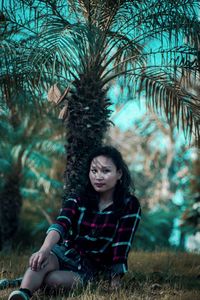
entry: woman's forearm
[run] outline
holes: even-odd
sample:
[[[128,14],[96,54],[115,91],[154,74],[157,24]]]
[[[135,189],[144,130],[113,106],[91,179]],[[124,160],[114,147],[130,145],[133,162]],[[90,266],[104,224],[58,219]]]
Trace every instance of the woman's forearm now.
[[[51,230],[47,235],[40,249],[41,251],[43,250],[47,251],[51,251],[52,247],[60,240],[60,235],[57,231],[53,230]]]

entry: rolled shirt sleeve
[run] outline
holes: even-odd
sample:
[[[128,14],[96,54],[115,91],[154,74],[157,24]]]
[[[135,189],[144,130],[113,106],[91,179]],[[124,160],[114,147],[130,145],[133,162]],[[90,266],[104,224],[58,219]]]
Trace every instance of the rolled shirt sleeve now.
[[[111,270],[111,274],[112,276],[126,273],[128,271],[127,262],[128,254],[131,248],[134,236],[141,218],[141,208],[137,198],[133,197],[131,197],[128,201],[124,212],[119,221],[119,222],[115,236],[112,244],[113,262]]]
[[[50,231],[54,230],[58,232],[60,235],[62,240],[64,238],[65,234],[67,234],[68,233],[70,229],[74,218],[77,213],[78,209],[78,200],[75,198],[67,198],[65,201],[64,206],[60,212],[60,213],[55,222],[48,228],[47,233],[47,235]]]

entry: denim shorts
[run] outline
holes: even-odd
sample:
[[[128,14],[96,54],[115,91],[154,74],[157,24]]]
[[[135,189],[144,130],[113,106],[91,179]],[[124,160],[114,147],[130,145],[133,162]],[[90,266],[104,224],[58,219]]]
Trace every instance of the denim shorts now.
[[[85,284],[89,281],[95,281],[99,279],[99,277],[104,277],[104,279],[109,279],[110,273],[110,268],[107,267],[103,265],[99,266],[95,263],[89,259],[85,257],[83,257],[73,248],[68,249],[64,244],[58,245],[60,244],[56,244],[52,249],[51,251],[55,254],[59,262],[60,270],[72,271],[78,274],[83,284]]]

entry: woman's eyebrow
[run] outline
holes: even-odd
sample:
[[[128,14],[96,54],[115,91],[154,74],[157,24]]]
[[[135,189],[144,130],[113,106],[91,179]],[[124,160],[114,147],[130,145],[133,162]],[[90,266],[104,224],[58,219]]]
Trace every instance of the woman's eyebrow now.
[[[91,168],[96,168],[105,169],[109,169],[112,167],[109,165],[95,165],[97,164],[93,165],[92,163]]]
[[[105,165],[107,166],[102,166],[102,169],[110,169],[112,167],[109,165]]]
[[[98,168],[96,167],[101,168],[112,168],[112,165],[107,164],[109,165],[103,165],[98,159],[94,159],[94,160],[91,165],[91,167]]]

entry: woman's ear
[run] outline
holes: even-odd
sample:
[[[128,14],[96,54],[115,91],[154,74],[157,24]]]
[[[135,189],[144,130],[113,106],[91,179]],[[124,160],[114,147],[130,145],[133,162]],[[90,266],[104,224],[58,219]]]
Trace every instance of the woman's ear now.
[[[118,180],[120,180],[122,176],[122,174],[123,174],[121,169],[120,169],[116,172],[118,172]]]

